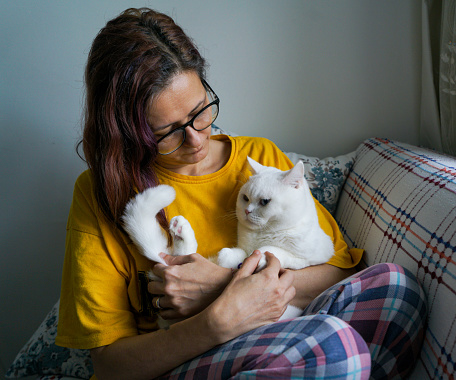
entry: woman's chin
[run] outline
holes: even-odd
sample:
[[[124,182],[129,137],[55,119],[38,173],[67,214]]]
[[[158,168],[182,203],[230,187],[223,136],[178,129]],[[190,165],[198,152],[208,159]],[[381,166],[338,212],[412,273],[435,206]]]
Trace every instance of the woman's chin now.
[[[202,147],[203,148],[187,153],[185,156],[187,162],[188,160],[189,164],[195,164],[200,162],[204,160],[208,155],[209,151],[207,147]]]

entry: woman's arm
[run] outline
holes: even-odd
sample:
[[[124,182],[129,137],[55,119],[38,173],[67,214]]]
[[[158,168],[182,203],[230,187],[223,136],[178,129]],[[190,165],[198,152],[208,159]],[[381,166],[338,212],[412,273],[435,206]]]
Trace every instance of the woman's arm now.
[[[169,330],[160,330],[150,333],[121,339],[110,345],[97,348],[91,350],[91,356],[93,361],[95,373],[98,379],[150,379],[160,375],[215,346],[216,337],[212,335],[205,315],[199,315],[173,325]]]
[[[147,334],[122,339],[110,345],[91,350],[96,376],[100,379],[149,379],[165,373],[183,363],[205,352],[216,345],[221,344],[255,328],[277,321],[295,294],[295,290],[293,286],[294,276],[291,271],[283,271],[278,260],[267,252],[267,266],[263,271],[253,274],[261,256],[257,252],[246,259],[241,269],[235,273],[232,279],[219,297],[201,312],[171,326],[169,330],[161,330]]]
[[[356,273],[355,268],[348,269],[344,269],[328,264],[321,264],[294,271],[294,286],[296,289],[296,295],[291,304],[300,308],[303,309],[308,306],[309,303],[322,292],[338,282]]]
[[[149,292],[153,294],[164,295],[160,300],[160,305],[169,309],[161,311],[161,315],[166,319],[174,319],[192,316],[204,309],[220,295],[231,278],[231,270],[219,266],[197,254],[176,257],[165,255],[164,257],[169,266],[157,264],[154,269],[154,273],[164,279],[164,283],[156,282],[149,282]],[[319,294],[336,283],[357,272],[354,268],[344,269],[328,264],[323,264],[292,271],[295,275],[294,286],[297,292],[296,296],[291,304],[303,309]]]

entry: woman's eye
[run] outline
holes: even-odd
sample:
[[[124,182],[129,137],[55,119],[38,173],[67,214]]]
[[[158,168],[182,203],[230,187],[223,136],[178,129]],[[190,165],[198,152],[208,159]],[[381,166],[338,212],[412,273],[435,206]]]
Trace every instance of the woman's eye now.
[[[243,197],[244,201],[249,202],[249,197],[248,199],[247,195],[244,194]]]
[[[261,206],[266,206],[270,201],[270,199],[261,199],[259,203],[260,203]]]
[[[204,111],[200,111],[196,116],[194,122],[199,123],[204,122],[204,123],[209,121],[211,117],[211,113],[210,109],[205,109]]]
[[[155,134],[156,138],[158,139],[165,136],[169,133],[178,128],[175,126],[171,126],[163,130],[159,130],[161,131],[157,134]]]

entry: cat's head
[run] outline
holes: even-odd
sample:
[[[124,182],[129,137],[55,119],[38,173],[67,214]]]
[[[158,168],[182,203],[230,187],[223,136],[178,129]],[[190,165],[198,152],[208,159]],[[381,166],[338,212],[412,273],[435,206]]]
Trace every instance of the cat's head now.
[[[304,166],[301,161],[296,164],[295,167],[287,171],[282,171],[276,168],[263,166],[249,157],[248,161],[253,174],[246,183],[242,186],[238,195],[236,212],[238,220],[242,225],[250,229],[276,228],[285,227],[301,216],[305,209],[308,205],[309,199],[312,201],[307,183],[304,177]]]

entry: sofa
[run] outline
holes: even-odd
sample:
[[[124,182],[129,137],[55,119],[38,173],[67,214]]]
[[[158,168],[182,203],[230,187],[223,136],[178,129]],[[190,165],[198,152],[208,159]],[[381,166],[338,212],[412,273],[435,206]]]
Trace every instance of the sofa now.
[[[302,159],[306,168],[306,176],[313,195],[335,216],[348,246],[366,249],[362,262],[363,267],[382,262],[392,262],[404,266],[417,276],[428,298],[428,323],[420,358],[411,374],[410,379],[454,379],[456,366],[456,158],[395,141],[379,138],[371,138],[363,142],[356,151],[340,156],[321,159],[294,153],[286,153],[294,163]],[[58,301],[37,330],[19,353],[6,374],[7,378],[27,377],[45,380],[58,379],[90,378],[93,370],[88,351],[62,348],[54,344],[58,319]],[[213,133],[226,133],[215,126]]]

